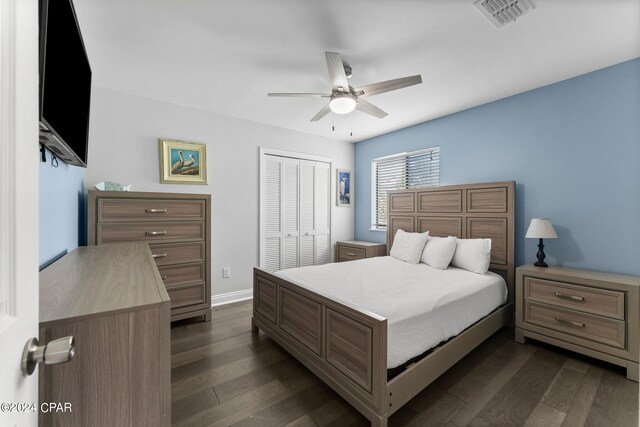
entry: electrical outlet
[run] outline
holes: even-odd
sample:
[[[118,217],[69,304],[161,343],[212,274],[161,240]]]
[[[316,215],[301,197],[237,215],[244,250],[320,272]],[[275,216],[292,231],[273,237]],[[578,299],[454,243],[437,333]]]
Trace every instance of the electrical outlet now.
[[[223,270],[223,278],[230,278],[231,273],[230,272],[230,267],[224,267]]]

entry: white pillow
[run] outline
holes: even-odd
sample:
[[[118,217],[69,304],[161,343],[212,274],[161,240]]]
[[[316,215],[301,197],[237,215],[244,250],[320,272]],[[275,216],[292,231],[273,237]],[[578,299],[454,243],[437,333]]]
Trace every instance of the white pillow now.
[[[453,257],[456,250],[456,242],[457,238],[453,236],[445,237],[435,237],[429,236],[421,257],[421,262],[426,264],[434,268],[443,270],[448,267]]]
[[[390,256],[413,264],[418,264],[420,261],[421,255],[428,238],[428,232],[422,233],[408,233],[401,229],[398,229],[395,235],[392,247],[390,251]]]
[[[457,239],[456,249],[452,259],[451,264],[456,267],[480,274],[485,274],[489,268],[491,256],[491,239]]]

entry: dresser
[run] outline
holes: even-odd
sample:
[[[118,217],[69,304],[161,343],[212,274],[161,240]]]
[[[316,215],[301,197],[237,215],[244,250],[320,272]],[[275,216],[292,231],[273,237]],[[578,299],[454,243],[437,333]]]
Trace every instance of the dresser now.
[[[612,363],[627,368],[627,378],[637,382],[639,378],[640,293],[640,278],[636,277],[561,267],[536,267],[530,264],[516,269],[516,341],[523,343],[528,337]]]
[[[211,203],[210,195],[175,193],[128,192],[89,190],[88,195],[88,245],[97,245],[127,242],[141,242],[148,243],[167,291],[171,299],[171,321],[203,315],[206,321],[210,320],[211,300],[211,245],[210,241]]]
[[[350,261],[360,259],[370,258],[378,256],[382,256],[386,255],[386,244],[375,243],[362,241],[338,241],[336,244],[336,262]]]
[[[39,401],[69,403],[72,411],[58,412],[39,412],[39,426],[131,426],[169,426],[171,422],[170,300],[147,245],[142,243],[79,247],[42,271],[39,276],[40,310],[40,343],[47,343],[62,337],[73,336],[75,343],[75,357],[65,364],[39,364]]]

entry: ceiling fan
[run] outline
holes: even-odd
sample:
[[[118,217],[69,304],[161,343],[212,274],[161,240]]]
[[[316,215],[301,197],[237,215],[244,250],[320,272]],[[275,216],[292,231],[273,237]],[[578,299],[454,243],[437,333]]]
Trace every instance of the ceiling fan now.
[[[347,78],[351,77],[351,67],[344,64],[339,53],[325,52],[328,69],[332,85],[331,94],[315,93],[268,93],[267,96],[284,97],[313,97],[330,98],[329,103],[314,116],[310,121],[317,121],[332,111],[337,114],[348,114],[355,109],[382,119],[388,115],[385,111],[366,101],[362,97],[375,95],[422,83],[421,75],[417,75],[389,80],[354,88],[348,84]]]

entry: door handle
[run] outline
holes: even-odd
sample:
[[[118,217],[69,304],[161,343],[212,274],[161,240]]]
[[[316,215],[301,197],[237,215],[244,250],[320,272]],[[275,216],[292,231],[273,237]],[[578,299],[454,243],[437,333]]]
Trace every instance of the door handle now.
[[[167,213],[167,209],[159,209],[149,208],[145,210],[148,213]]]
[[[147,230],[146,235],[156,236],[154,235],[166,235],[167,233],[167,231],[165,230],[163,231],[148,231]]]
[[[31,375],[34,371],[37,364],[43,362],[48,365],[66,363],[73,359],[75,355],[75,344],[73,336],[68,336],[51,341],[47,345],[40,346],[37,338],[32,338],[27,341],[24,348],[22,358],[22,371],[27,375]]]

